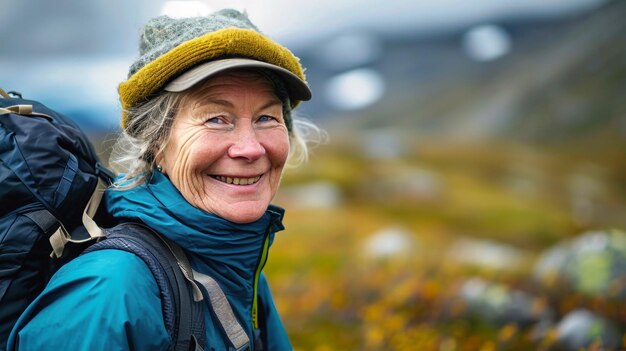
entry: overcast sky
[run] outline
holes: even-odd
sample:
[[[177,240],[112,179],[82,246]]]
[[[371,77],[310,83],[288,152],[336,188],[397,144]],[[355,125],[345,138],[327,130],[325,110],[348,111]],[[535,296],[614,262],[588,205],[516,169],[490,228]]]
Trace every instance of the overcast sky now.
[[[196,12],[210,12],[226,7],[246,10],[253,21],[265,33],[289,46],[304,45],[335,32],[352,28],[373,30],[379,33],[419,32],[465,26],[512,16],[552,16],[585,10],[600,4],[605,0],[413,0],[317,0],[313,1],[283,0],[201,0],[186,2],[195,4]],[[139,28],[147,19],[163,12],[166,0],[0,0],[0,37],[3,43],[13,42],[10,48],[5,45],[0,46],[0,58],[24,53],[53,54],[88,54],[124,56],[135,54]]]
[[[86,109],[100,104],[110,109],[117,97],[116,86],[126,78],[127,68],[137,55],[137,44],[140,27],[150,18],[163,13],[168,2],[164,0],[0,0],[0,88],[18,90],[33,96],[44,96],[69,104],[83,104]],[[297,52],[299,47],[316,43],[322,38],[352,31],[365,30],[381,34],[422,33],[487,23],[508,17],[549,17],[589,10],[606,0],[334,0],[298,1],[294,0],[202,0],[169,7],[169,11],[180,12],[181,7],[191,7],[192,12],[205,13],[228,7],[247,11],[251,19],[263,32]],[[111,109],[110,113],[116,120],[118,112]]]
[[[412,31],[416,32],[457,27],[509,16],[554,16],[588,9],[601,4],[604,0],[474,0],[470,1],[464,0],[327,0],[305,1],[276,0],[270,1],[228,0],[213,0],[206,3],[216,9],[229,5],[239,9],[245,8],[253,20],[257,21],[260,28],[270,35],[290,42],[305,41],[323,36],[336,31],[353,27],[372,28],[378,32],[393,33]]]

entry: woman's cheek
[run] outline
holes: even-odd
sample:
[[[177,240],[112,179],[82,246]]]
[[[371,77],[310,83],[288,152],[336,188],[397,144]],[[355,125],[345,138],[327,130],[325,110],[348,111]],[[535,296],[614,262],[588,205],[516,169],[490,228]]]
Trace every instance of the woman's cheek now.
[[[271,150],[270,152],[274,166],[278,166],[282,167],[286,162],[287,158],[289,154],[290,146],[290,140],[288,132],[286,127],[275,130],[273,134],[270,138],[271,142],[269,147]]]

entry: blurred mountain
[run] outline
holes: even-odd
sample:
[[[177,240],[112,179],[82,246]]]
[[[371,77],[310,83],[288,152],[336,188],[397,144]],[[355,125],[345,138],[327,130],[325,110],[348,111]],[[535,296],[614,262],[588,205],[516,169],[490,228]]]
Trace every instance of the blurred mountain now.
[[[305,107],[305,114],[321,118],[324,124],[341,129],[370,129],[387,128],[408,131],[415,135],[467,138],[501,137],[542,142],[572,141],[581,138],[626,138],[626,20],[626,1],[611,1],[592,12],[555,19],[507,18],[494,23],[475,23],[476,27],[446,32],[388,37],[373,32],[355,31],[341,38],[330,38],[316,46],[317,50],[298,53],[308,70],[309,79],[318,101],[315,105]],[[366,108],[348,110],[333,102],[333,91],[329,86],[335,77],[363,69],[378,75],[383,92],[379,100]],[[498,57],[480,60],[467,51],[467,38],[472,29],[487,25],[506,35],[505,50]],[[348,88],[359,94],[368,90],[356,83]]]

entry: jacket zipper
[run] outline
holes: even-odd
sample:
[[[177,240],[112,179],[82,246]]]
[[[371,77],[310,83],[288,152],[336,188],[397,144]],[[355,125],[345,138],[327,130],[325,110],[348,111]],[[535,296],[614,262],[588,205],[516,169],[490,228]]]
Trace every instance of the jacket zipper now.
[[[254,278],[253,293],[252,316],[252,321],[253,329],[259,329],[258,312],[258,282],[261,272],[265,265],[268,258],[269,242],[270,235],[268,231],[265,236],[264,244],[262,250],[260,259],[255,274]]]

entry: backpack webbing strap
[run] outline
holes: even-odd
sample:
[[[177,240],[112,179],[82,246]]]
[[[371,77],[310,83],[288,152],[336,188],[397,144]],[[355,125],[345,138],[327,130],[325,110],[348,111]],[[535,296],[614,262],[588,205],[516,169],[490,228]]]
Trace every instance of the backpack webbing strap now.
[[[62,256],[65,246],[68,242],[79,243],[87,242],[95,239],[104,237],[105,235],[101,228],[96,224],[93,218],[101,201],[106,185],[102,179],[99,179],[96,187],[82,214],[82,222],[90,237],[85,239],[76,239],[72,238],[70,233],[61,224],[57,231],[50,236],[49,240],[53,250],[50,256],[53,258],[58,258]]]
[[[51,213],[46,209],[22,214],[35,223],[46,235],[49,235],[48,239],[54,251],[49,256],[53,258],[55,257],[60,258],[64,247],[67,242],[62,240],[62,238],[69,237],[70,235],[60,221]],[[57,229],[53,232],[51,231],[55,228]]]
[[[9,114],[14,114],[24,116],[34,116],[43,117],[53,121],[53,118],[49,115],[33,111],[33,105],[24,104],[22,105],[16,105],[0,108],[0,115]]]
[[[13,114],[14,114],[14,112],[5,108],[0,108],[0,115]]]
[[[102,200],[107,184],[100,178],[98,178],[98,182],[94,191],[83,212],[82,219],[83,224],[92,238],[102,237],[104,234],[102,230],[96,223],[93,219]]]
[[[213,310],[232,345],[233,345],[235,350],[246,350],[249,346],[249,338],[237,320],[227,299],[224,293],[217,282],[211,277],[193,270],[194,279],[200,283],[206,290]]]
[[[41,229],[43,233],[50,233],[55,227],[59,225],[59,221],[47,210],[39,210],[37,211],[24,213],[23,215],[30,219]]]
[[[186,255],[180,246],[176,245],[170,245],[167,240],[163,240],[164,244],[165,244],[176,259],[178,265],[183,275],[188,282],[192,286],[193,297],[195,302],[199,302],[203,300],[203,295],[196,282],[193,275],[193,271]]]

